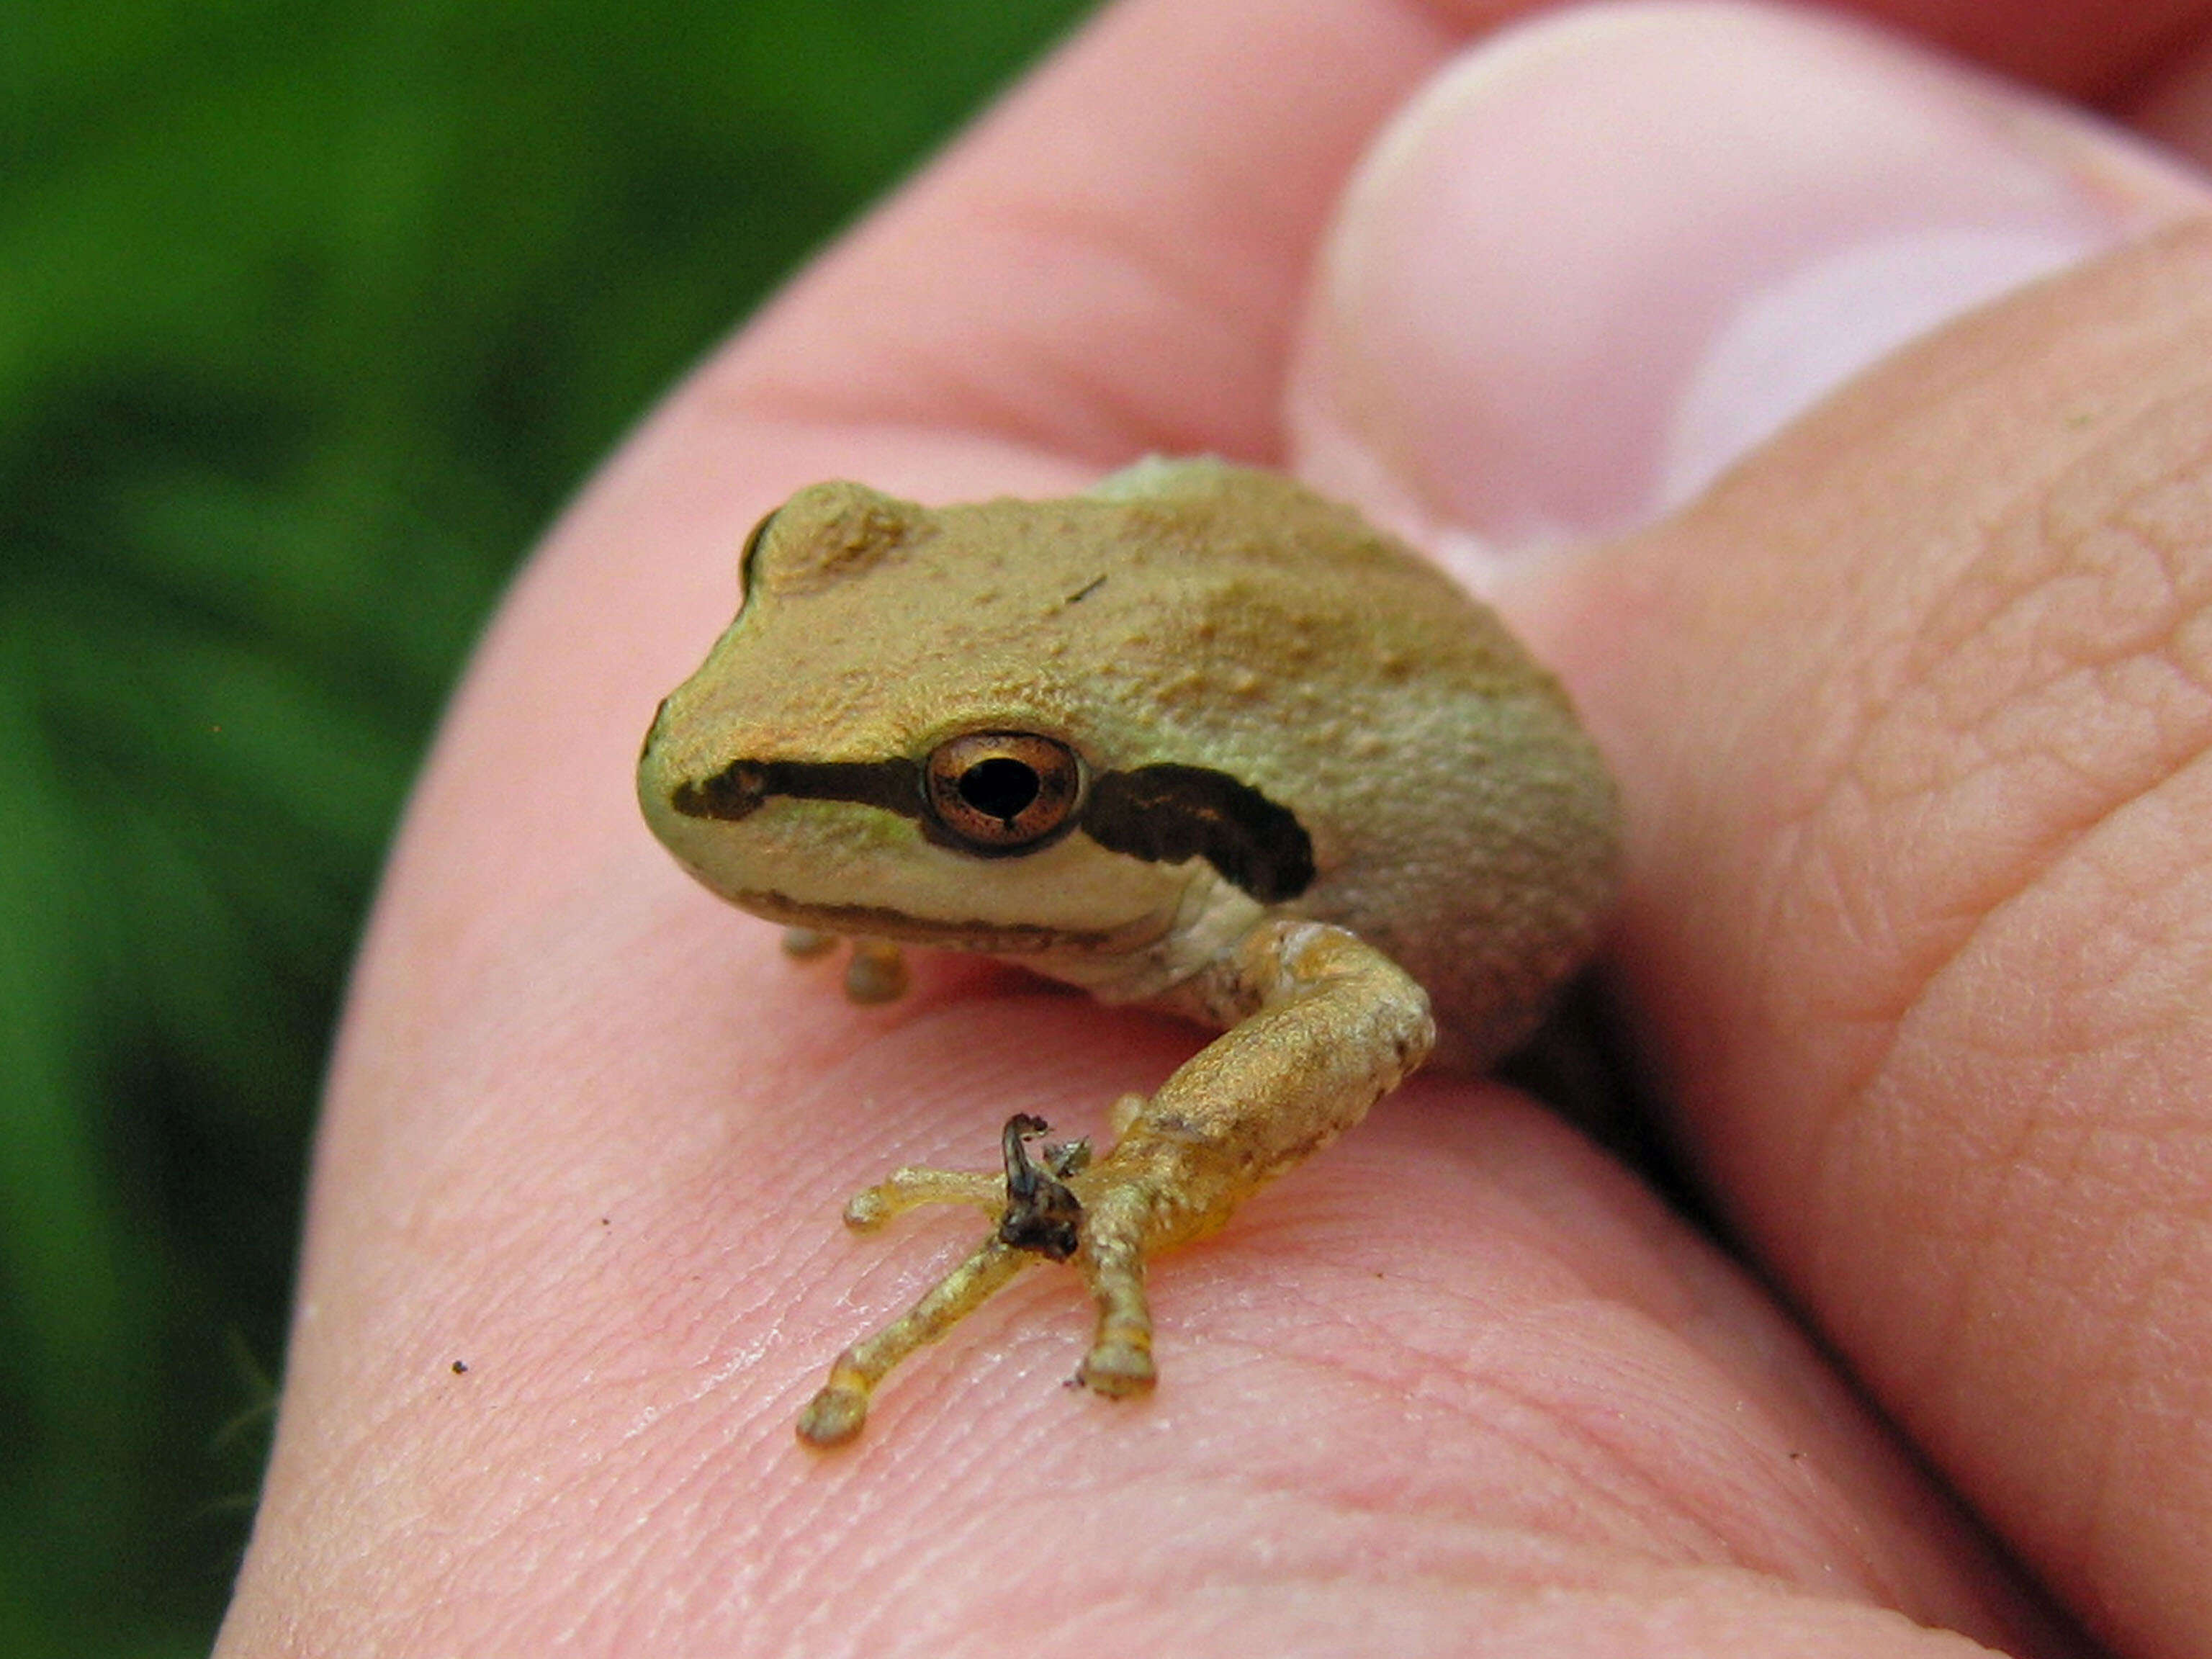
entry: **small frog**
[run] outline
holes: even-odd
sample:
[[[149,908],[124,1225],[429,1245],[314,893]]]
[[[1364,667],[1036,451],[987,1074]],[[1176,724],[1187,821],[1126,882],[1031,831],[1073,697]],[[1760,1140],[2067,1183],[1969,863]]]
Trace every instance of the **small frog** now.
[[[1245,1195],[1334,1139],[1431,1055],[1464,1070],[1485,1066],[1533,1031],[1555,986],[1589,954],[1615,881],[1616,792],[1562,690],[1481,605],[1357,514],[1279,476],[1207,459],[1150,459],[1069,499],[925,507],[847,482],[805,488],[759,524],[742,554],[743,606],[701,668],[663,702],[643,747],[638,790],[652,830],[706,886],[818,946],[823,934],[854,937],[854,995],[896,994],[898,941],[979,951],[1080,987],[1103,1000],[1170,1009],[1221,1031],[1149,1097],[1127,1096],[1110,1113],[1110,1149],[1027,1145],[1045,1126],[1026,1116],[1004,1126],[1002,1171],[901,1169],[851,1200],[845,1219],[861,1230],[924,1203],[972,1203],[995,1222],[990,1237],[899,1319],[841,1354],[798,1425],[803,1441],[833,1446],[860,1432],[875,1383],[1040,1257],[1073,1260],[1097,1302],[1096,1335],[1078,1380],[1113,1397],[1144,1391],[1155,1379],[1144,1271],[1151,1255],[1218,1228]]]

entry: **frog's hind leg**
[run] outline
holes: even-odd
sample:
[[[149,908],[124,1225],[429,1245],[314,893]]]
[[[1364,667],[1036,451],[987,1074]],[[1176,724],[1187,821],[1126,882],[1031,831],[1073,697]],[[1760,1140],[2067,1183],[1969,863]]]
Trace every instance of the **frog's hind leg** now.
[[[863,1427],[872,1389],[893,1367],[918,1349],[939,1339],[1038,1258],[1033,1253],[1003,1243],[994,1235],[930,1288],[905,1315],[845,1350],[833,1364],[828,1379],[801,1414],[797,1431],[800,1439],[817,1448],[836,1446],[854,1438]]]

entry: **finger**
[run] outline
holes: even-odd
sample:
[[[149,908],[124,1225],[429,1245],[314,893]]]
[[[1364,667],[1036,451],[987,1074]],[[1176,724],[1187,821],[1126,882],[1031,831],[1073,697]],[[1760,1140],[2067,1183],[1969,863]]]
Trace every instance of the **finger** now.
[[[2212,927],[2208,611],[2211,611],[2212,240],[2192,226],[2041,288],[1900,357],[1750,460],[1695,508],[1628,547],[1581,595],[1586,606],[1638,605],[1637,647],[1584,684],[1620,758],[1637,828],[1626,951],[1700,1157],[1739,1221],[1897,1419],[2081,1615],[2126,1651],[2185,1655],[2212,1644]],[[1627,736],[1631,709],[1666,711]]]
[[[1810,399],[1820,408],[1723,477],[1680,516],[1603,557],[1534,570],[1514,592],[1534,605],[1624,776],[1633,849],[1625,957],[1682,1101],[1686,1131],[1734,1214],[1892,1409],[2002,1528],[2106,1632],[2149,1653],[2204,1651],[2212,1627],[2203,1564],[2212,1544],[2212,1162],[2205,1157],[2212,1049],[2200,992],[2212,967],[2212,879],[2199,834],[2212,711],[2201,696],[2212,526],[2206,477],[2212,246],[2175,234],[2046,284],[1823,399],[1854,362],[1974,301],[2198,205],[2191,179],[2086,128],[1792,21],[1644,15],[1566,40],[1547,32],[1400,145],[1345,232],[1401,239],[1336,250],[1339,265],[1387,274],[1332,290],[1334,357],[1308,391],[1334,412],[1316,459],[1352,458],[1435,518],[1524,530],[1540,507],[1571,529],[1646,513],[1669,496],[1663,457],[1687,410],[1719,406],[1746,444]],[[1691,136],[1656,157],[1583,152],[1559,167],[1543,114],[1567,87],[1643,131]],[[1455,417],[1440,381],[1455,364],[1477,412],[1533,427],[1528,450],[1578,442],[1596,490],[1565,468],[1499,464]],[[1421,205],[1406,181],[1506,153],[1546,188],[1487,180],[1488,218]],[[1447,291],[1468,236],[1522,273],[1501,305],[1419,309],[1419,284]],[[1525,341],[1552,310],[1631,319],[1659,345],[1579,365],[1569,335]],[[1585,234],[1591,200],[1634,199],[1625,249]],[[1747,332],[1785,392],[1745,369]],[[1561,351],[1574,396],[1543,380]]]
[[[2058,109],[1963,76],[1852,27],[1737,7],[1664,5],[1564,15],[1502,38],[1426,90],[1352,189],[1324,275],[1291,401],[1300,470],[1409,522],[1504,547],[1619,531],[1689,498],[1730,461],[1862,366],[1940,320],[2203,202],[2200,185],[2175,165]]]

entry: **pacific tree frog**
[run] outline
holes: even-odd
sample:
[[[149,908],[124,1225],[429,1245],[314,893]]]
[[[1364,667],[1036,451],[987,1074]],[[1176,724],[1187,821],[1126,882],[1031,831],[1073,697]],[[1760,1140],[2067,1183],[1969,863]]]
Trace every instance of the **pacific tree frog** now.
[[[921,1203],[974,1203],[994,1220],[991,1236],[905,1316],[842,1353],[799,1425],[806,1442],[835,1445],[860,1431],[873,1384],[1039,1257],[1073,1260],[1097,1303],[1097,1331],[1079,1380],[1109,1396],[1146,1389],[1155,1376],[1143,1273],[1150,1255],[1219,1227],[1243,1196],[1331,1140],[1431,1055],[1462,1069],[1484,1066],[1532,1031],[1553,988],[1589,954],[1614,882],[1616,794],[1561,690],[1482,605],[1358,515],[1278,476],[1212,461],[1152,459],[1070,499],[925,508],[847,482],[805,488],[759,525],[743,555],[743,606],[700,669],[663,702],[644,746],[638,788],[650,826],[688,870],[726,899],[795,928],[863,940],[848,986],[857,996],[896,993],[897,941],[985,951],[1117,1001],[1169,1008],[1222,1032],[1152,1095],[1115,1106],[1110,1150],[1025,1146],[1045,1126],[1018,1116],[1003,1128],[1003,1172],[902,1169],[851,1201],[846,1220],[864,1229]]]

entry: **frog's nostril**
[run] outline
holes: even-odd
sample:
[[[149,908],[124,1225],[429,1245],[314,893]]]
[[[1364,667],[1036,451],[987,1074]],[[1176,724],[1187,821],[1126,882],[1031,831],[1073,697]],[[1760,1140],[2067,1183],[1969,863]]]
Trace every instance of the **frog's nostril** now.
[[[671,804],[678,813],[689,817],[733,821],[747,817],[761,806],[767,796],[765,772],[758,762],[737,761],[704,779],[678,782],[670,794]]]

